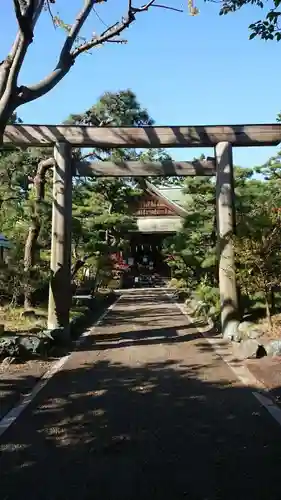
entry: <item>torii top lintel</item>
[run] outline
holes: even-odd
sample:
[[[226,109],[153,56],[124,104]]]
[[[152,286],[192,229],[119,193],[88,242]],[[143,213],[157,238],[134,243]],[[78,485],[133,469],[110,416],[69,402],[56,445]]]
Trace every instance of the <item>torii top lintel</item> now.
[[[75,126],[63,125],[10,125],[6,127],[4,134],[4,145],[31,146],[51,146],[58,142],[65,142],[74,147],[95,147],[114,148],[123,147],[146,148],[158,148],[163,147],[167,148],[192,147],[212,147],[221,142],[228,142],[237,147],[254,146],[270,146],[278,145],[281,141],[281,124],[275,123],[273,124],[233,125],[180,126],[131,127],[124,127],[120,128],[112,127]]]

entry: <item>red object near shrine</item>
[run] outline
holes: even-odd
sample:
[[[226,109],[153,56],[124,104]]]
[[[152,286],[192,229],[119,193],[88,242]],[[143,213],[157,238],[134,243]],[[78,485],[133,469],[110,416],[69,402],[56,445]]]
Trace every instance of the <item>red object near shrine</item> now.
[[[125,270],[129,268],[129,266],[124,260],[121,254],[122,253],[116,253],[111,255],[111,260],[113,261],[114,269],[119,270]]]

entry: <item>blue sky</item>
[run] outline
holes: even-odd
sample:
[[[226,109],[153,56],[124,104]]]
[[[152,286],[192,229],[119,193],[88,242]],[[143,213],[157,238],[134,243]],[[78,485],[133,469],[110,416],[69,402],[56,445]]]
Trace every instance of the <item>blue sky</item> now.
[[[128,45],[109,44],[93,51],[92,55],[83,55],[62,82],[46,96],[19,109],[18,114],[27,123],[59,123],[71,113],[82,112],[92,105],[104,91],[113,91],[130,88],[137,94],[139,100],[159,125],[228,124],[275,122],[277,113],[281,110],[281,94],[280,90],[281,70],[280,63],[281,43],[257,40],[249,41],[248,25],[262,16],[261,12],[253,6],[248,6],[237,13],[222,17],[218,16],[218,4],[201,2],[197,4],[201,11],[199,16],[191,17],[186,12],[182,14],[156,8],[147,13],[140,14],[135,23],[125,34]],[[46,12],[37,25],[35,40],[30,49],[21,74],[20,83],[34,83],[44,77],[55,64],[59,48],[63,40],[63,32],[54,29]],[[0,25],[1,35],[0,57],[4,57],[13,39],[16,27],[12,9],[12,1],[2,0]],[[234,151],[234,160],[237,165],[248,166],[260,164],[277,151],[277,148],[239,148]],[[118,19],[125,10],[126,0],[110,0],[97,10],[104,22],[108,24]],[[82,0],[57,0],[54,14],[58,10],[66,23],[73,20]],[[185,160],[204,152],[210,155],[213,150],[173,150],[174,159]],[[94,13],[83,31],[86,36],[104,29]],[[166,0],[166,4],[187,9],[187,0]]]

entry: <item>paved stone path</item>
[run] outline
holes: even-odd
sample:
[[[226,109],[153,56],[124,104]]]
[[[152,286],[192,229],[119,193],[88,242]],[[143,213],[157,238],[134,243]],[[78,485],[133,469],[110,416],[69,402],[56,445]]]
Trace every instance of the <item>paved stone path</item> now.
[[[116,306],[71,357],[60,372],[54,377],[1,439],[0,476],[0,500],[12,500],[20,498],[31,500],[141,500],[186,499],[193,500],[280,500],[281,429],[266,411],[253,397],[250,389],[241,386],[225,363],[215,355],[210,346],[166,296],[123,296]]]

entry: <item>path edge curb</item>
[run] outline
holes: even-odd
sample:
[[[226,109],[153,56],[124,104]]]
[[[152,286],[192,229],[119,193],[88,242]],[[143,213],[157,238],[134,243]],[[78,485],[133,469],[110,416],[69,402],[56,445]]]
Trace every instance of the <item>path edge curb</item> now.
[[[0,420],[0,440],[3,435],[12,425],[47,384],[62,368],[75,352],[75,351],[83,342],[85,338],[92,334],[95,328],[99,326],[108,313],[114,309],[117,304],[122,298],[120,295],[112,304],[105,309],[92,326],[89,327],[81,334],[77,340],[73,341],[73,348],[70,353],[53,362],[51,366],[41,377],[30,392],[24,395],[21,400],[8,411]]]
[[[229,367],[236,377],[244,386],[249,388],[252,394],[262,407],[263,406],[279,425],[281,427],[281,410],[274,402],[269,393],[269,388],[256,377],[242,361],[238,365],[229,359],[222,352],[221,346],[230,343],[219,337],[209,337],[206,331],[206,327],[196,327],[196,328],[202,336],[211,346],[215,354]],[[172,294],[165,292],[168,297],[188,319],[191,324],[195,322],[187,312],[184,304],[180,304],[174,297]]]

